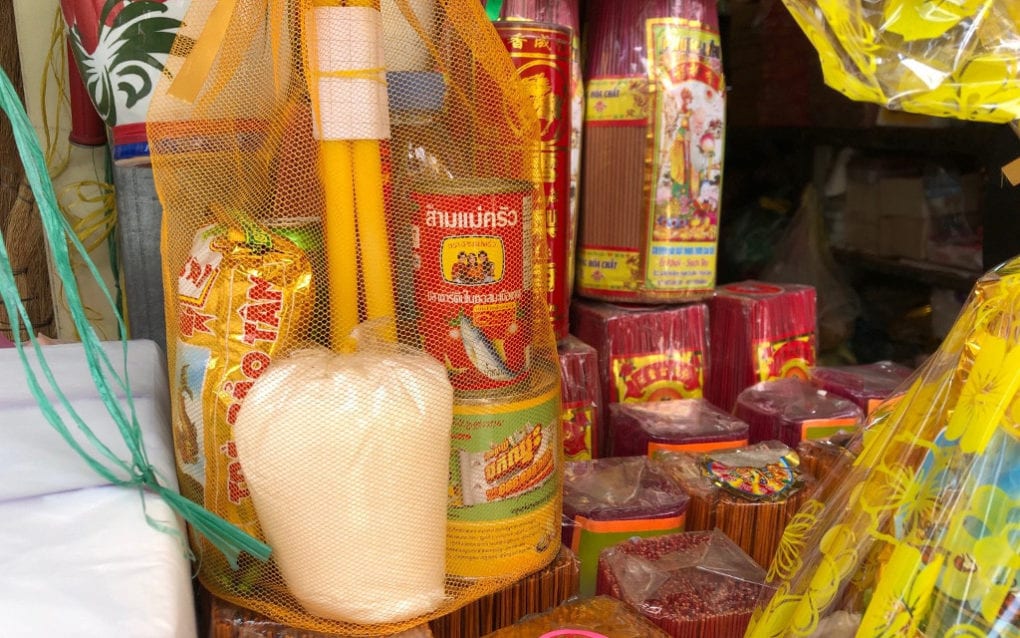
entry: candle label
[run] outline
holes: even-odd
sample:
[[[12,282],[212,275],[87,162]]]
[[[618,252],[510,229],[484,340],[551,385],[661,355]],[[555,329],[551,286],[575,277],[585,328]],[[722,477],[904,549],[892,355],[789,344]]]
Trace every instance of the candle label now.
[[[667,352],[639,355],[629,355],[613,357],[611,364],[613,384],[613,402],[619,403],[632,402],[643,402],[676,399],[701,398],[703,394],[704,380],[703,357],[701,352],[686,350],[672,350]]]
[[[545,564],[556,553],[559,535],[558,501],[561,488],[561,442],[559,437],[560,395],[558,384],[551,384],[516,401],[468,400],[460,399],[455,402],[452,430],[448,520],[448,571],[460,576],[477,577],[518,573],[529,566],[533,569]]]
[[[569,94],[571,79],[571,32],[568,28],[517,21],[493,23],[507,49],[521,79],[521,84],[537,113],[541,132],[537,181],[543,183],[544,219],[548,261],[546,291],[551,323],[557,339],[565,338],[568,329],[569,295],[567,251],[570,232],[570,190],[571,102]]]
[[[593,446],[592,441],[596,439],[594,434],[596,417],[595,404],[591,402],[573,402],[564,404],[561,414],[561,423],[565,460],[572,461],[589,460],[593,458]]]
[[[415,293],[420,316],[419,327],[425,350],[445,364],[454,389],[465,391],[489,390],[519,383],[529,370],[533,324],[531,292],[534,274],[531,258],[532,216],[531,184],[500,180],[449,180],[436,183],[419,183],[411,196],[418,209],[411,240]]]
[[[651,113],[648,81],[646,77],[634,76],[603,76],[590,79],[585,89],[586,95],[585,122],[592,126],[647,126]]]
[[[746,447],[750,440],[746,439],[710,441],[691,443],[671,443],[652,441],[648,443],[647,449],[649,458],[654,458],[658,452],[671,452],[700,453],[741,448]]]
[[[791,377],[809,379],[809,370],[815,363],[815,335],[812,333],[775,341],[767,340],[759,341],[755,344],[756,362],[758,380],[763,381]]]
[[[771,500],[784,494],[793,488],[797,481],[794,466],[787,457],[778,458],[775,462],[760,466],[742,466],[730,465],[708,456],[703,465],[703,472],[718,486],[734,494],[750,500]]]
[[[645,286],[652,291],[710,291],[715,284],[719,210],[722,180],[725,98],[719,34],[701,22],[678,18],[657,18],[646,21],[646,49],[649,59],[651,114],[649,125],[652,144],[650,156],[651,169],[646,176],[648,241],[644,263]]]
[[[274,354],[302,339],[313,305],[311,265],[305,253],[287,238],[247,229],[206,226],[197,231],[190,254],[179,271],[177,289],[179,336],[175,349],[172,395],[174,399],[173,427],[177,460],[183,474],[195,482],[182,482],[182,492],[204,503],[205,507],[258,538],[260,530],[233,439],[233,426],[248,391],[269,365]]]
[[[640,256],[638,251],[625,249],[585,246],[579,249],[576,267],[578,274],[578,285],[583,289],[618,292],[619,296],[636,295],[635,282],[640,276],[639,262]]]

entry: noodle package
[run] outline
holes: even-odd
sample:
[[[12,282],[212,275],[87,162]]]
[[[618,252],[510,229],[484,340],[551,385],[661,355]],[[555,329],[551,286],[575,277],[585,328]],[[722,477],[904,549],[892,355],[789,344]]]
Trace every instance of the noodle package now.
[[[1015,3],[981,0],[962,2],[942,2],[911,0],[837,0],[831,3],[811,0],[783,0],[785,4],[818,51],[826,83],[852,99],[876,103],[901,111],[969,120],[1003,123],[1020,118],[1020,84],[1014,64],[1020,43],[1020,10]]]
[[[939,350],[924,363],[897,402],[883,404],[870,418],[862,433],[849,443],[854,453],[843,456],[820,491],[827,498],[806,502],[785,531],[779,555],[769,575],[776,595],[761,604],[747,636],[754,638],[810,635],[836,617],[853,619],[857,636],[1016,636],[1020,631],[1020,532],[1016,526],[1020,510],[1020,411],[1020,352],[1016,332],[1020,293],[1020,260],[1014,259],[986,274],[976,285],[965,308]]]
[[[351,636],[394,634],[442,616],[551,564],[560,549],[562,458],[559,364],[548,305],[547,205],[539,146],[544,129],[534,105],[550,97],[526,85],[478,0],[192,0],[153,92],[146,126],[155,184],[164,211],[161,241],[178,472],[184,496],[240,527],[273,550],[270,560],[243,553],[233,562],[198,532],[190,537],[200,581],[212,594],[295,629]]]

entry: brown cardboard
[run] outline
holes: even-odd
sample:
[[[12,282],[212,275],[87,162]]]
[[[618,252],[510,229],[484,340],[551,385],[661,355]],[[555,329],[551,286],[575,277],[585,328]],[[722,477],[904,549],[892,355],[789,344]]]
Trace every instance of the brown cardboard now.
[[[878,243],[879,229],[878,224],[869,222],[865,223],[853,221],[846,221],[844,224],[845,248],[872,254],[877,254],[879,250]]]
[[[1010,183],[1013,186],[1020,184],[1020,158],[1018,158],[1005,165],[1002,169],[1002,173]]]
[[[928,239],[930,232],[930,224],[928,219],[908,216],[884,216],[881,221],[879,231],[880,255],[886,257],[925,260],[927,256]]]
[[[879,180],[879,198],[882,217],[894,216],[901,217],[911,217],[925,220],[929,215],[925,197],[923,182],[920,177],[889,177]]]

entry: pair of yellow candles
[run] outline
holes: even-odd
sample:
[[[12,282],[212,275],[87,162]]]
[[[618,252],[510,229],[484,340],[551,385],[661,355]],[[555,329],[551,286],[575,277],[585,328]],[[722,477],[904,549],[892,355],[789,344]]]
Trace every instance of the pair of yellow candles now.
[[[387,317],[395,318],[395,305],[384,197],[383,174],[379,139],[356,139],[350,140],[320,139],[319,172],[323,184],[325,203],[325,243],[330,304],[331,338],[333,350],[348,350],[348,338],[359,321],[359,253],[366,320]],[[345,75],[384,83],[383,69],[330,70],[316,69],[308,75],[313,112],[322,118],[347,115],[321,111],[316,74],[329,75]],[[365,7],[379,10],[378,0],[315,0],[312,7]],[[395,329],[391,323],[386,336],[395,340]],[[314,38],[315,45],[323,46],[322,40]]]

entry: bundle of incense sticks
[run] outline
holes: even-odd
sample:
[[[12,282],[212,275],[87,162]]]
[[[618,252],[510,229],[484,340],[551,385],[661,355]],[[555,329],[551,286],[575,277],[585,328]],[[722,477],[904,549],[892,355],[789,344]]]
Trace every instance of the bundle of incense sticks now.
[[[609,421],[608,404],[629,402],[636,403],[671,399],[698,398],[703,395],[704,380],[709,367],[706,352],[708,344],[708,307],[701,303],[665,306],[626,306],[575,299],[571,309],[571,333],[598,350],[603,405],[599,422],[604,425],[596,449],[605,450],[609,437],[606,432],[613,427]]]
[[[769,442],[735,450],[696,454],[665,452],[655,457],[690,496],[685,525],[687,531],[719,529],[757,562],[762,565],[770,565],[787,524],[813,490],[817,480],[798,467],[795,451],[778,442]]]
[[[701,452],[747,446],[749,429],[748,424],[716,407],[703,399],[682,399],[673,401],[633,404],[614,404],[610,406],[611,420],[613,424],[610,452],[613,456],[647,455],[653,457],[659,451]]]
[[[436,638],[479,638],[499,629],[512,625],[524,617],[551,609],[576,595],[579,587],[579,564],[573,553],[567,548],[562,548],[556,559],[549,566],[520,580],[500,591],[477,600],[429,623]]]
[[[599,371],[598,353],[594,348],[572,335],[568,335],[558,346],[561,377],[561,421],[564,452],[567,461],[591,459],[598,455],[596,445],[601,428],[599,417],[602,401]]]
[[[848,432],[842,432],[820,439],[802,441],[797,447],[797,452],[800,459],[801,467],[806,472],[817,478],[820,492],[816,497],[825,502],[829,494],[839,486],[839,482],[833,482],[828,480],[834,473],[838,472],[837,467],[841,461],[852,462],[856,455],[851,443],[854,435]]]
[[[578,242],[578,295],[605,300],[656,303],[679,302],[708,297],[714,288],[720,189],[721,191],[725,97],[715,0],[602,0],[588,4],[588,22],[582,211]]]
[[[710,357],[715,363],[710,371],[705,392],[706,398],[725,411],[731,411],[738,394],[747,387],[762,381],[793,376],[808,377],[808,370],[815,364],[816,332],[816,296],[814,287],[795,284],[778,284],[747,281],[720,286],[709,303],[711,314],[710,342],[713,349]]]
[[[864,413],[856,404],[849,400],[827,392],[800,378],[768,380],[745,389],[738,397],[734,409],[735,416],[749,423],[750,442],[754,443],[771,440],[779,440],[791,447],[796,447],[801,441],[827,437],[842,431],[853,432],[863,423]]]
[[[595,592],[595,579],[599,552],[626,537],[647,537],[683,531],[685,514],[689,499],[677,483],[654,461],[643,456],[598,459],[567,464],[564,474],[563,513],[563,546],[571,548],[581,563],[580,593],[585,597]]]
[[[559,636],[563,638],[573,638],[603,636],[615,638],[667,638],[667,634],[647,620],[629,605],[619,600],[604,595],[570,601],[544,614],[528,618],[513,626],[502,629],[484,638],[530,638]]]
[[[851,400],[869,415],[884,401],[893,396],[897,390],[914,372],[909,368],[890,361],[881,361],[874,363],[861,365],[822,367],[816,367],[811,370],[811,380],[819,387],[831,393]]]
[[[604,551],[599,561],[598,592],[629,602],[674,638],[742,638],[754,608],[765,588],[765,571],[723,534],[717,531],[689,532],[652,538],[628,540]]]

